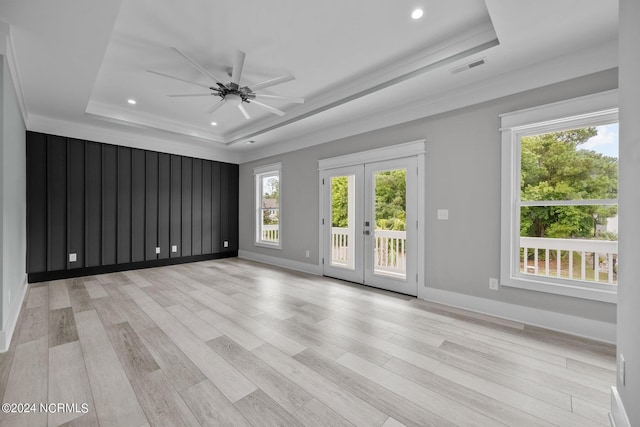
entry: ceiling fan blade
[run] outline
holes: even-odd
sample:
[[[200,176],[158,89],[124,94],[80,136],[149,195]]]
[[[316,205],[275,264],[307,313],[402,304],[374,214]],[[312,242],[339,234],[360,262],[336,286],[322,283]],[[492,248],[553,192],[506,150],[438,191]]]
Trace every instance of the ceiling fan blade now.
[[[287,74],[282,76],[281,76],[270,79],[254,85],[249,89],[254,92],[269,87],[289,81],[296,79],[292,74]]]
[[[239,109],[247,120],[251,119],[250,118],[250,116],[242,104],[238,104],[238,107]]]
[[[221,81],[194,60],[184,53],[177,48],[173,47],[171,48],[175,51],[187,61],[191,65],[197,70],[203,74],[214,80],[216,82],[221,83]]]
[[[280,116],[284,116],[285,114],[284,112],[280,110],[252,99],[251,103],[256,105],[271,112]]]
[[[269,99],[278,100],[295,103],[300,103],[300,104],[304,103],[304,98],[291,97],[274,95],[266,94],[253,93],[257,99]]]
[[[153,74],[172,79],[199,86],[204,87],[210,90],[210,86],[203,84],[187,80],[177,77],[169,75],[159,72],[151,70],[147,70],[147,72]]]
[[[234,66],[232,71],[232,75],[231,82],[239,85],[245,59],[246,54],[244,52],[237,50]]]
[[[166,96],[171,97],[192,97],[205,96],[218,95],[214,93],[199,93],[197,94],[170,94]]]
[[[207,113],[211,114],[221,107],[225,102],[225,100],[224,99],[220,99],[218,103],[214,104],[207,112]]]

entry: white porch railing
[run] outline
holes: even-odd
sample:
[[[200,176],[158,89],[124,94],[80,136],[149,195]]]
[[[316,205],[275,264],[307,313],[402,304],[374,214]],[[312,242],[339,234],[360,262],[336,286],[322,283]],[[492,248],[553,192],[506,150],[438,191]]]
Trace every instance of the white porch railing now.
[[[520,237],[520,247],[523,251],[520,258],[520,269],[522,273],[547,276],[552,276],[590,282],[613,284],[617,283],[616,267],[618,260],[618,241],[576,239],[560,239],[550,238]],[[529,252],[533,252],[533,259],[529,259]],[[587,265],[587,259],[592,261]]]
[[[278,242],[279,240],[279,226],[280,225],[277,224],[273,225],[262,225],[262,239],[263,241],[274,242]]]
[[[378,273],[396,276],[406,276],[406,231],[375,230],[374,235],[374,271]],[[354,245],[348,243],[354,238],[350,228],[332,227],[331,245],[332,265],[353,268],[354,256]]]
[[[374,271],[377,273],[406,276],[406,231],[375,230],[374,238],[375,242],[374,251]]]

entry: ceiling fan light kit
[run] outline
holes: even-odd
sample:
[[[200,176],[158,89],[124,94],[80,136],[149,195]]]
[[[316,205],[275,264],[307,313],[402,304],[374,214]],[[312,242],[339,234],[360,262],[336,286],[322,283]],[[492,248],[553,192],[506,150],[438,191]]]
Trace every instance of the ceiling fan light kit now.
[[[240,84],[246,53],[237,51],[231,75],[231,81],[225,84],[219,79],[186,54],[177,48],[171,48],[194,68],[206,77],[214,81],[215,85],[210,86],[178,77],[151,70],[146,70],[150,73],[164,77],[207,88],[211,91],[206,93],[172,94],[168,97],[184,97],[217,96],[221,99],[207,111],[210,115],[225,104],[236,106],[247,120],[251,118],[243,104],[252,104],[279,116],[284,116],[285,112],[257,100],[256,98],[296,103],[304,103],[304,98],[288,97],[268,94],[256,93],[257,91],[296,79],[292,74],[287,74],[266,80],[251,87],[247,86],[241,87]]]

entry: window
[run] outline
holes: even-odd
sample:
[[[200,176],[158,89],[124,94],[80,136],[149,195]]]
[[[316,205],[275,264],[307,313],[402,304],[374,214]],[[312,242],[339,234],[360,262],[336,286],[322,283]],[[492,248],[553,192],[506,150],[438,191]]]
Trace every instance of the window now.
[[[618,128],[617,93],[612,91],[522,111],[502,115],[502,210],[501,281],[503,285],[609,302],[616,302],[618,250],[617,208],[618,170]]]
[[[281,167],[281,163],[254,168],[256,203],[256,234],[255,245],[276,248],[281,248],[281,214],[280,207],[281,199],[280,195]]]

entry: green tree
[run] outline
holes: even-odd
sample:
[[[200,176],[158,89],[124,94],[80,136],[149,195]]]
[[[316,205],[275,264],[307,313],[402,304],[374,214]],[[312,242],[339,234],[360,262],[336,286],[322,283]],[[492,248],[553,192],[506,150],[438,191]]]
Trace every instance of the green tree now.
[[[375,175],[375,186],[376,228],[391,230],[404,231],[406,224],[406,169],[377,172]]]
[[[616,158],[603,155],[594,151],[581,149],[580,145],[597,135],[597,129],[593,127],[550,133],[521,138],[521,201],[609,199],[617,197],[617,186],[618,162]],[[532,207],[521,207],[521,236],[565,238],[586,237],[595,236],[596,225],[617,214],[617,206],[554,206]]]
[[[263,194],[262,198],[263,210],[263,224],[268,225],[279,224],[279,177],[267,177],[263,179]]]
[[[375,173],[375,199],[376,215],[375,220],[376,228],[381,229],[404,231],[406,220],[406,170],[402,169]],[[332,227],[348,227],[348,177],[344,176],[331,177],[332,213]]]
[[[339,227],[344,228],[348,227],[348,177],[346,176],[331,177],[332,211],[332,227]]]

